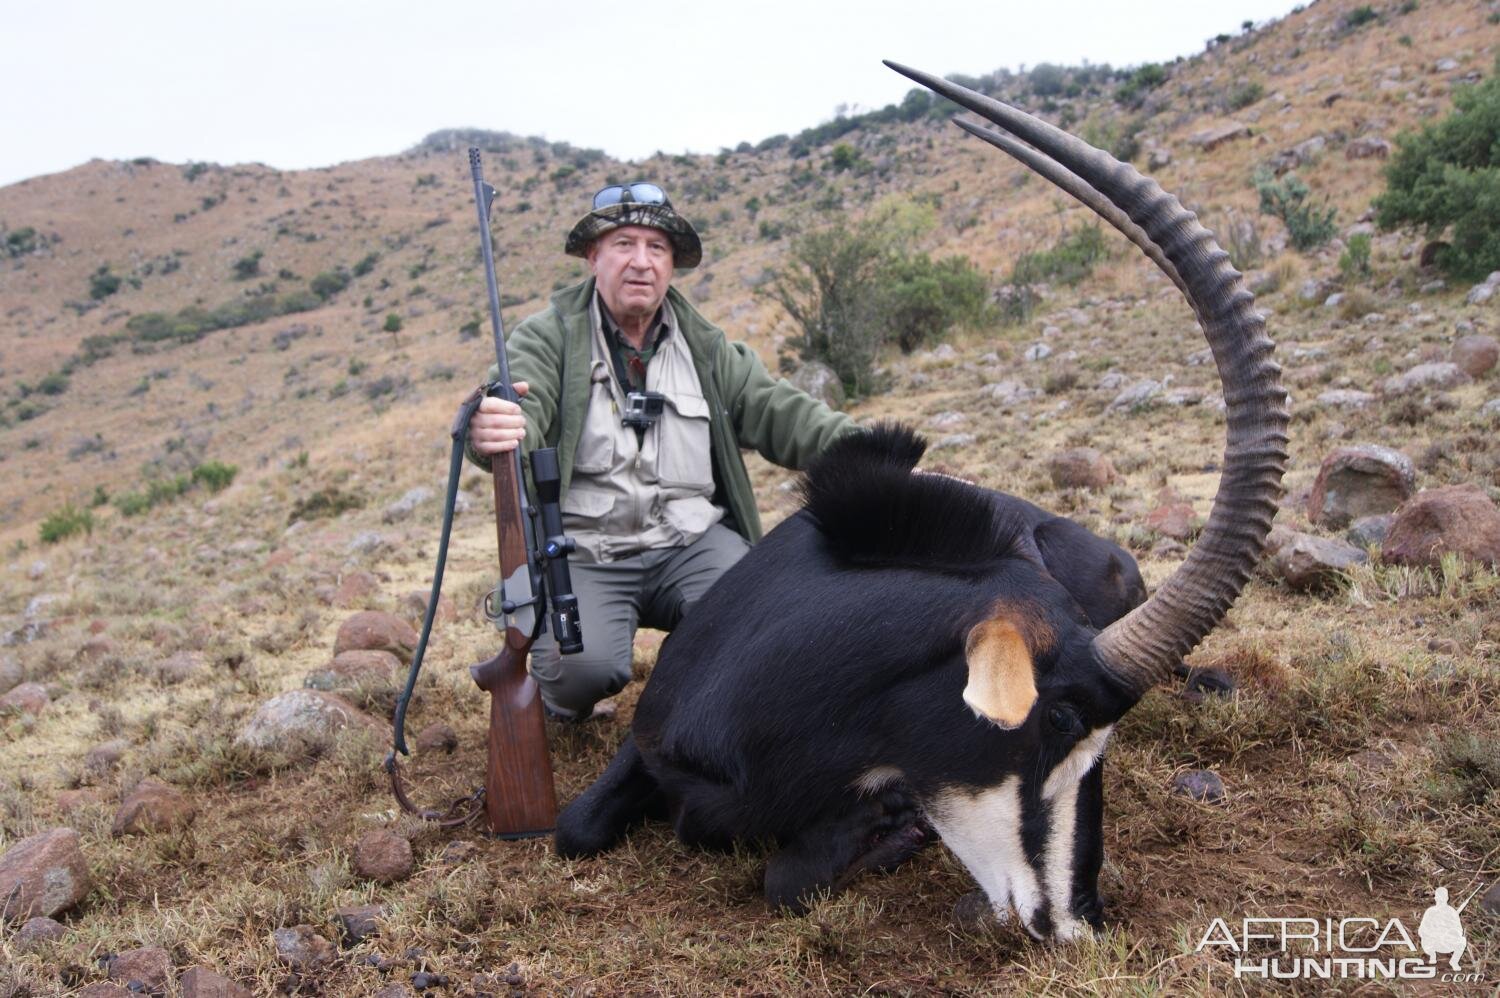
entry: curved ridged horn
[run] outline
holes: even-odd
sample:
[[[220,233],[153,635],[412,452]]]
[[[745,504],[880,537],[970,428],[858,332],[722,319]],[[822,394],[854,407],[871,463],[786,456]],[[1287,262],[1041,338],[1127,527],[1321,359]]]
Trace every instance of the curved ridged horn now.
[[[887,66],[985,118],[1036,149],[1021,160],[1033,168],[1043,157],[1055,167],[1042,175],[1075,196],[1090,189],[1116,208],[1147,243],[1157,248],[1197,316],[1215,358],[1227,406],[1226,446],[1220,484],[1207,525],[1187,559],[1147,602],[1098,634],[1093,649],[1104,667],[1139,695],[1159,681],[1220,621],[1244,585],[1259,558],[1277,508],[1288,447],[1286,399],[1262,317],[1253,308],[1253,297],[1211,234],[1174,197],[1131,167],[1069,134],[1005,104],[933,76],[887,61]],[[1100,214],[1138,242],[1131,231],[1102,210]],[[1079,200],[1099,211],[1086,195]],[[1158,254],[1146,251],[1160,265]]]

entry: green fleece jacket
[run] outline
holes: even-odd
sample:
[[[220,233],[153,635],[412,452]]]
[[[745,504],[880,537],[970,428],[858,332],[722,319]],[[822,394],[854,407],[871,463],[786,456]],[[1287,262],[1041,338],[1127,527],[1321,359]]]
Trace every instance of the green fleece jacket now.
[[[762,530],[749,477],[739,448],[752,448],[777,465],[800,471],[830,442],[857,426],[850,417],[827,407],[782,379],[773,378],[753,350],[742,343],[729,341],[721,329],[710,323],[673,287],[667,296],[690,351],[710,412],[710,437],[717,489],[715,500],[727,508],[738,531],[752,543],[760,538]],[[521,405],[527,420],[524,453],[546,446],[558,447],[563,494],[568,490],[588,402],[591,359],[590,302],[595,292],[594,279],[555,292],[549,308],[519,323],[507,337],[507,356],[512,379],[530,385]],[[490,461],[468,448],[468,459],[488,470]],[[498,378],[498,365],[490,365],[487,381]]]

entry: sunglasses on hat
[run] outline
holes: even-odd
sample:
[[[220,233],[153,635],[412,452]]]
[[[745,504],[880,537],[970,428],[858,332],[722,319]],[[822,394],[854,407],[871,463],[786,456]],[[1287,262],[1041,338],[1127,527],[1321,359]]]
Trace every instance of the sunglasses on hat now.
[[[594,195],[592,207],[596,211],[622,202],[656,205],[666,205],[670,204],[664,191],[657,185],[646,182],[637,182],[626,185],[613,185],[603,188]]]

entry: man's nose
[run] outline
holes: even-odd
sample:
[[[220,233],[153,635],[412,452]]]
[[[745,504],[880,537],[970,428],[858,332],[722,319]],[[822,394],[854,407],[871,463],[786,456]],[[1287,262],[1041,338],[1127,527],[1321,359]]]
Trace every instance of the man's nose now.
[[[647,246],[643,243],[638,243],[633,248],[629,260],[631,266],[640,269],[650,269],[650,255]]]

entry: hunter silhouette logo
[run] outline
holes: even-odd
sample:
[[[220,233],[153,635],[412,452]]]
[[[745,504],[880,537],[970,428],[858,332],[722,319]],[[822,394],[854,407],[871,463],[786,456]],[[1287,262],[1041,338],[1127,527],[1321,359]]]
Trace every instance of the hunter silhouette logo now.
[[[1236,925],[1222,918],[1214,918],[1196,947],[1199,953],[1210,947],[1226,947],[1233,955],[1234,977],[1274,980],[1337,979],[1438,980],[1447,983],[1479,983],[1482,979],[1476,964],[1470,972],[1462,972],[1461,958],[1469,948],[1460,915],[1482,888],[1476,887],[1458,907],[1450,906],[1447,887],[1437,887],[1433,893],[1434,903],[1423,912],[1414,937],[1400,918],[1344,917],[1244,917]]]
[[[1434,893],[1435,903],[1424,912],[1418,930],[1422,950],[1429,962],[1436,963],[1438,955],[1451,954],[1449,963],[1452,971],[1460,970],[1460,958],[1468,945],[1459,916],[1478,892],[1477,887],[1457,909],[1448,905],[1448,893],[1446,887],[1438,887]]]

